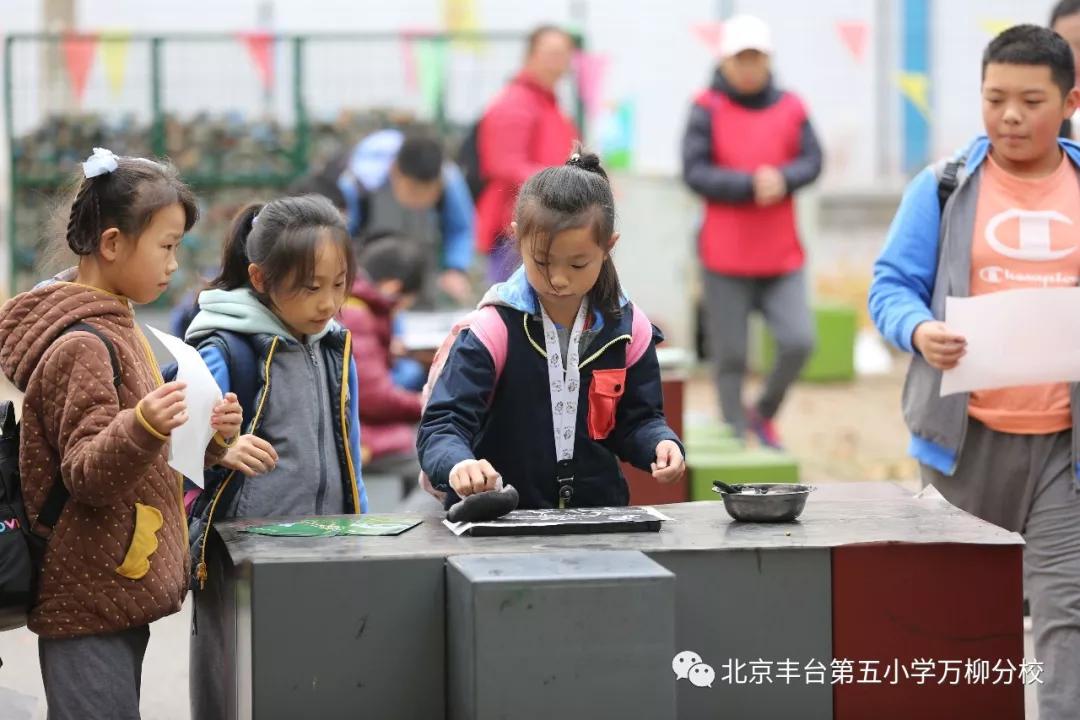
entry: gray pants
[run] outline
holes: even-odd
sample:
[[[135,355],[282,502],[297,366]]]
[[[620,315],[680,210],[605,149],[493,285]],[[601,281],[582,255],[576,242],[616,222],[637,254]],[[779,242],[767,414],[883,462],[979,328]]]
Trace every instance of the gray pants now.
[[[932,484],[953,504],[989,522],[1023,534],[1026,544],[1024,551],[1024,587],[1031,606],[1035,659],[1043,664],[1042,684],[1038,686],[1039,720],[1061,720],[1077,718],[1080,706],[1080,593],[1080,494],[1072,467],[1070,430],[1050,435],[1020,435],[995,432],[971,418],[956,472],[950,477],[922,465],[922,484]]]
[[[117,633],[58,640],[39,638],[39,656],[48,709],[48,720],[140,720],[139,706],[143,660],[150,636],[149,626],[145,625]]]
[[[790,385],[795,381],[814,348],[814,327],[807,300],[806,282],[803,270],[773,277],[742,277],[706,272],[704,280],[707,326],[716,373],[721,412],[725,421],[741,436],[747,430],[747,420],[742,397],[743,383],[747,367],[748,319],[752,311],[760,311],[777,342],[778,350],[776,362],[767,379],[762,393],[756,404],[756,410],[763,418],[772,418],[777,412]]]

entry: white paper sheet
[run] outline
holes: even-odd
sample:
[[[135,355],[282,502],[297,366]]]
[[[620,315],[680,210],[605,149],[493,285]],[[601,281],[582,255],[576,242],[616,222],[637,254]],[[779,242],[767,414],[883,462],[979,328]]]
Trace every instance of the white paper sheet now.
[[[407,350],[414,351],[437,350],[450,332],[455,324],[468,314],[468,310],[452,310],[448,311],[411,311],[403,312],[398,315],[398,321],[400,325],[400,337]]]
[[[203,467],[206,448],[215,431],[209,426],[213,409],[222,399],[222,392],[197,350],[179,338],[147,326],[152,333],[178,363],[177,381],[186,382],[186,400],[188,419],[184,424],[172,431],[169,452],[169,465],[200,487],[203,487]]]
[[[949,330],[964,337],[967,342],[966,353],[955,368],[944,372],[941,385],[941,396],[961,392],[1054,382],[1080,382],[1080,287],[1007,290],[968,298],[947,297],[945,323]]]

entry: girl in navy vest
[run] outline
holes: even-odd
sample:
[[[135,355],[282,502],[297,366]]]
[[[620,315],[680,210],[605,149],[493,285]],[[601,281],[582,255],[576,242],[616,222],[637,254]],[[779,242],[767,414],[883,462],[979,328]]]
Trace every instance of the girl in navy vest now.
[[[351,242],[341,213],[323,196],[309,195],[250,205],[237,215],[225,243],[222,273],[199,297],[200,312],[188,328],[186,340],[196,346],[223,392],[236,391],[244,410],[245,432],[220,462],[228,472],[206,477],[206,487],[191,508],[190,537],[195,574],[194,611],[190,658],[191,715],[197,720],[229,716],[225,695],[224,549],[210,525],[226,518],[358,514],[368,509],[360,468],[357,374],[351,352],[351,335],[334,320],[354,279],[355,267]]]
[[[700,94],[694,103],[683,143],[683,171],[685,183],[707,203],[699,238],[699,252],[705,271],[705,306],[723,417],[741,438],[749,428],[765,446],[780,447],[780,439],[772,423],[789,385],[795,380],[813,349],[814,335],[803,272],[804,256],[796,225],[793,192],[813,181],[821,171],[821,151],[802,101],[792,93],[776,89],[770,73],[771,38],[767,26],[758,18],[742,15],[725,22],[720,63],[710,89]],[[756,310],[762,312],[779,345],[778,359],[756,404],[745,410],[742,401],[742,386],[746,368],[748,314]]]
[[[596,156],[574,153],[566,165],[545,169],[531,176],[519,192],[511,228],[524,265],[507,281],[491,288],[480,307],[494,323],[478,324],[460,332],[432,389],[419,430],[418,447],[421,464],[436,489],[446,492],[446,508],[463,496],[495,489],[501,477],[519,491],[521,509],[628,505],[628,487],[618,465],[620,457],[664,482],[676,481],[684,471],[683,448],[663,415],[660,374],[654,345],[663,337],[623,295],[611,254],[618,239],[612,190]]]

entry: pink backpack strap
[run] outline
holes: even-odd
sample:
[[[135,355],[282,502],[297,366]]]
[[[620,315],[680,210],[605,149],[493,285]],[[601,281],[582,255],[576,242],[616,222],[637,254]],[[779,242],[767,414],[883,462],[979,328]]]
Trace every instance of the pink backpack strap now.
[[[495,306],[483,306],[469,315],[469,329],[482,343],[491,355],[495,369],[495,379],[497,384],[505,366],[507,354],[508,336],[506,325]]]
[[[633,313],[631,334],[632,338],[626,353],[626,363],[627,367],[633,366],[642,358],[652,341],[652,325],[645,313],[639,309],[636,304],[632,304]]]
[[[508,338],[506,325],[494,306],[485,306],[470,313],[455,325],[438,350],[429,371],[428,380],[422,391],[422,403],[425,408],[436,381],[446,362],[450,349],[461,331],[468,329],[482,342],[492,358],[495,371],[495,382],[498,383],[506,362]],[[446,493],[435,488],[427,474],[421,470],[418,479],[418,486],[441,502],[445,501]]]

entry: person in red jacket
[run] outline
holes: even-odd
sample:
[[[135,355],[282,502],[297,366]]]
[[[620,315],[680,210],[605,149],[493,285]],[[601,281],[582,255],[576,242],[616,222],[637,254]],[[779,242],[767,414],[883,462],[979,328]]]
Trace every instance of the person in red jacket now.
[[[368,243],[358,257],[359,272],[340,314],[340,322],[352,332],[352,350],[357,370],[364,473],[401,476],[406,490],[415,488],[420,469],[415,448],[416,428],[422,409],[421,394],[396,386],[391,376],[393,327],[394,314],[413,305],[424,282],[426,262],[421,244],[404,237],[385,236]]]
[[[481,177],[485,184],[477,200],[477,249],[490,255],[489,280],[496,283],[506,280],[516,265],[515,253],[503,251],[518,189],[534,173],[546,167],[562,165],[578,137],[578,130],[560,108],[554,90],[561,78],[569,71],[576,45],[568,32],[553,26],[540,26],[529,35],[525,66],[493,101],[480,120],[477,137],[477,150]]]
[[[804,254],[797,231],[793,193],[818,177],[822,163],[821,151],[803,102],[795,95],[774,87],[770,69],[771,39],[768,27],[756,17],[742,15],[725,22],[721,44],[721,62],[710,88],[699,95],[692,108],[682,148],[684,181],[707,203],[699,238],[699,254],[704,267],[705,307],[723,417],[741,438],[749,428],[766,446],[780,447],[780,439],[772,421],[788,389],[813,351],[814,334],[803,270]],[[746,368],[748,315],[755,310],[761,311],[778,343],[778,358],[758,401],[747,410],[742,404],[742,386]]]

